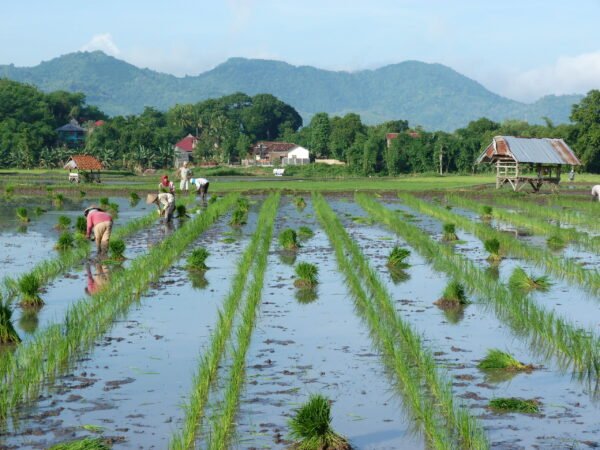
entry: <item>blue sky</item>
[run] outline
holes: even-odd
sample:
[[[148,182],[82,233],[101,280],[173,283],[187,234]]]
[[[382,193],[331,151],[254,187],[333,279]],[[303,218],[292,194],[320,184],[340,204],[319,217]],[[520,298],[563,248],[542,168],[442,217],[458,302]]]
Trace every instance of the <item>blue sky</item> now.
[[[195,74],[205,71],[233,56],[282,60],[295,65],[310,65],[326,69],[351,71],[374,68],[411,59],[445,64],[478,81],[493,91],[515,99],[530,101],[547,94],[584,93],[600,84],[600,0],[579,0],[571,2],[552,0],[506,0],[499,2],[480,0],[373,0],[369,1],[341,0],[160,0],[104,0],[100,2],[77,2],[61,0],[4,0],[0,17],[0,63],[27,67],[73,51],[99,49],[138,66],[178,75]]]

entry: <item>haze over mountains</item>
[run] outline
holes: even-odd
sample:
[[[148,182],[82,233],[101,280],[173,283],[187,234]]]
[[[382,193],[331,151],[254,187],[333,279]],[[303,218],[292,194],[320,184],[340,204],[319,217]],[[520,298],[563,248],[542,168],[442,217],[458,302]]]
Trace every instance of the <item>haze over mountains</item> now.
[[[582,99],[580,95],[546,96],[531,104],[521,103],[493,93],[475,81],[443,65],[409,61],[354,73],[329,71],[307,66],[293,66],[284,62],[241,58],[232,58],[211,70],[195,76],[177,77],[147,69],[142,69],[98,51],[70,53],[32,67],[16,67],[12,65],[0,65],[0,76],[34,85],[45,91],[61,90],[85,92],[89,104],[96,105],[109,115],[123,115],[140,113],[146,105],[165,110],[177,103],[191,103],[240,91],[250,95],[270,93],[294,107],[306,119],[318,112],[341,115],[351,112],[360,114],[364,122],[371,124],[394,119],[407,119],[411,126],[422,125],[425,129],[451,131],[481,117],[487,117],[494,120],[519,119],[534,123],[543,123],[544,116],[556,123],[568,122],[572,105]]]

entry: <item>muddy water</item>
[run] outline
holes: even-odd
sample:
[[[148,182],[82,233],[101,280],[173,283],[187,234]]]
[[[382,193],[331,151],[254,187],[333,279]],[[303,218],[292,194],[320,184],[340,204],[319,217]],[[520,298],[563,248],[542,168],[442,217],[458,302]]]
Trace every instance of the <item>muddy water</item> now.
[[[60,215],[70,216],[72,222],[71,229],[82,212],[87,206],[93,203],[98,203],[98,199],[87,199],[80,201],[66,199],[60,208],[55,207],[47,197],[35,197],[33,198],[15,198],[9,201],[0,202],[0,257],[0,279],[7,275],[15,277],[29,270],[36,264],[56,254],[54,247],[61,232],[54,228]],[[114,197],[109,200],[119,205],[119,214],[115,222],[116,227],[146,214],[150,209],[144,202],[140,202],[134,207],[130,206],[129,200],[125,198]],[[31,220],[25,228],[16,217],[15,210],[20,206],[26,206]],[[38,206],[48,211],[39,216],[35,216],[33,210]]]
[[[334,253],[324,232],[317,226],[310,205],[300,213],[289,203],[289,199],[282,199],[283,206],[279,214],[277,228],[308,226],[316,232],[298,251],[296,262],[306,261],[318,265],[320,282],[314,300],[297,301],[297,292],[293,285],[294,271],[278,251],[271,252],[260,316],[249,351],[246,388],[241,401],[241,410],[238,416],[238,441],[234,448],[286,448],[289,442],[287,421],[297,407],[306,401],[311,393],[320,393],[332,399],[333,429],[347,437],[357,449],[371,449],[424,448],[423,441],[410,428],[377,353],[372,347],[368,331],[355,312],[351,298],[338,271]]]
[[[209,338],[217,316],[217,311],[228,291],[238,256],[247,242],[247,236],[255,226],[256,214],[251,212],[248,224],[233,243],[221,243],[224,233],[229,231],[226,216],[193,245],[206,247],[212,255],[206,260],[210,269],[202,276],[191,278],[183,268],[185,257],[178,261],[157,283],[154,287],[124,319],[117,322],[109,334],[98,341],[94,351],[82,358],[68,376],[62,377],[50,387],[48,396],[33,407],[20,411],[21,427],[4,438],[7,446],[15,445],[19,448],[46,448],[47,445],[90,434],[84,427],[91,425],[101,427],[102,436],[114,439],[114,448],[166,448],[171,433],[180,428],[183,415],[182,405],[189,393],[199,357]]]
[[[445,275],[434,272],[414,251],[410,258],[409,279],[399,284],[393,283],[385,266],[387,255],[394,245],[406,245],[390,232],[375,226],[365,225],[349,218],[360,216],[361,210],[357,205],[333,202],[332,206],[345,221],[347,229],[382,275],[397,305],[397,310],[423,333],[442,366],[446,366],[454,382],[455,395],[467,404],[473,414],[480,418],[495,448],[567,448],[572,445],[584,447],[598,445],[599,426],[597,418],[600,411],[586,387],[573,380],[570,374],[565,374],[553,363],[531,349],[474,297],[472,305],[467,306],[461,314],[447,314],[432,304],[440,295],[447,281]],[[540,368],[529,374],[519,374],[505,379],[478,370],[476,365],[489,348],[499,348],[513,354],[519,360],[536,365]],[[542,415],[509,414],[505,415],[491,413],[485,406],[492,397],[509,397],[536,398],[542,402]],[[437,233],[442,230],[439,223],[428,232]],[[420,226],[427,227],[417,214],[413,212]]]

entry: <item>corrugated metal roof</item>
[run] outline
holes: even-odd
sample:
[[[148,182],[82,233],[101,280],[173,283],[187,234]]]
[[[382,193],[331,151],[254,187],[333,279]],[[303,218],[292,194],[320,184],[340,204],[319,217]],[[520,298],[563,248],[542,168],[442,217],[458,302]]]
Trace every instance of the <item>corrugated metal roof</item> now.
[[[476,163],[487,162],[491,162],[496,158],[505,156],[514,158],[517,162],[524,163],[556,164],[565,165],[580,165],[580,162],[566,143],[561,139],[537,138],[520,138],[509,136],[496,136],[490,146],[488,146],[478,159]]]

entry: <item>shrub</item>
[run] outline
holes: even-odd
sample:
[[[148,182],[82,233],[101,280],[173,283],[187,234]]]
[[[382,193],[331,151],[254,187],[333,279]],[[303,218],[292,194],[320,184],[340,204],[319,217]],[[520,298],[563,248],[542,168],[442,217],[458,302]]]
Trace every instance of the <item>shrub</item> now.
[[[328,399],[319,394],[312,394],[306,403],[299,408],[294,417],[289,420],[290,434],[293,439],[297,441],[294,447],[299,450],[318,450],[325,449],[332,450],[349,449],[350,447],[346,439],[334,432],[331,427],[331,407]]]
[[[297,237],[297,233],[291,228],[287,228],[281,232],[278,239],[280,244],[284,249],[289,250],[294,250],[299,248]]]
[[[41,284],[40,280],[36,275],[32,273],[28,273],[20,278],[18,282],[18,286],[22,297],[21,301],[21,305],[25,307],[39,307],[43,305],[43,301],[39,295]]]
[[[528,292],[534,290],[546,291],[550,288],[552,284],[549,280],[548,276],[535,277],[526,273],[524,269],[520,267],[516,267],[511,275],[509,279],[509,287],[512,289]]]
[[[301,262],[296,265],[295,271],[297,278],[294,282],[294,286],[304,288],[314,287],[318,282],[318,267],[312,264],[305,262]]]
[[[67,216],[63,215],[60,215],[57,220],[57,224],[55,227],[56,229],[63,230],[67,229],[71,224],[71,218]]]
[[[201,247],[193,250],[191,254],[187,257],[187,267],[189,270],[204,271],[208,269],[208,267],[205,263],[206,260],[210,255],[209,251],[205,248]]]
[[[30,220],[28,216],[28,213],[27,208],[23,207],[18,207],[16,210],[16,215],[19,220],[24,223],[28,223]]]
[[[478,367],[481,369],[501,369],[511,371],[521,371],[530,370],[534,367],[530,365],[526,365],[520,362],[511,355],[498,349],[489,349],[485,358],[478,363]]]
[[[315,235],[314,234],[313,230],[310,228],[306,226],[302,226],[298,228],[297,236],[301,239],[306,239],[310,238]]]
[[[126,247],[125,243],[122,239],[114,238],[109,240],[109,250],[111,259],[118,261],[121,261],[125,259],[124,254]]]
[[[536,414],[540,412],[540,407],[539,409],[540,402],[534,399],[530,400],[524,400],[519,398],[512,397],[508,398],[500,398],[492,399],[489,404],[489,408],[497,412],[516,412],[532,414]]]
[[[444,223],[443,226],[443,233],[442,240],[448,242],[454,241],[458,240],[458,236],[456,234],[456,228],[454,223]]]
[[[396,246],[392,250],[388,256],[387,266],[393,268],[400,269],[409,267],[409,265],[405,260],[410,256],[411,252],[409,250]]]
[[[484,241],[484,246],[485,250],[489,253],[488,260],[495,261],[499,261],[503,258],[500,254],[500,243],[497,238],[493,238]]]
[[[72,233],[68,231],[64,231],[59,237],[55,248],[58,250],[63,251],[71,248],[74,247],[75,241],[74,237]]]
[[[0,344],[19,343],[21,340],[18,335],[12,323],[12,311],[9,305],[3,301],[0,296]]]

